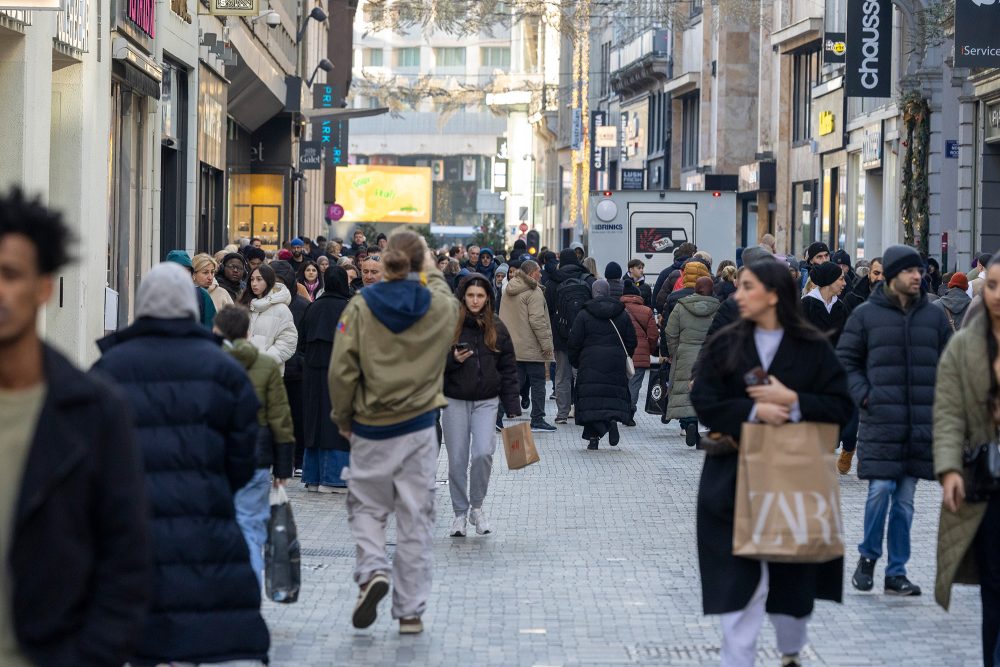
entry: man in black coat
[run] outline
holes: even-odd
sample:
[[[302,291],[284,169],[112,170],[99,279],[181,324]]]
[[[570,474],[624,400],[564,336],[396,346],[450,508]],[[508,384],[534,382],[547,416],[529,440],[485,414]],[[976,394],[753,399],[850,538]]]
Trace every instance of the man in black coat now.
[[[570,279],[584,280],[591,288],[596,279],[583,266],[572,248],[567,248],[560,253],[558,269],[552,270],[547,265],[548,280],[545,285],[545,298],[549,313],[555,352],[556,373],[555,378],[555,393],[557,408],[555,424],[566,424],[573,401],[573,383],[576,375],[568,353],[568,338],[561,333],[558,324],[557,302],[559,285]]]
[[[852,311],[858,306],[868,300],[876,284],[880,282],[884,279],[883,272],[883,257],[878,257],[871,260],[870,267],[868,275],[857,280],[852,289],[848,291],[844,299],[846,306]]]
[[[660,272],[652,291],[652,295],[653,303],[659,303],[659,294],[664,285],[673,271],[680,271],[687,260],[694,256],[698,250],[696,245],[690,242],[686,242],[679,245],[673,254],[674,260],[673,264]],[[670,286],[667,284],[668,292]]]
[[[174,263],[155,265],[142,281],[137,294],[135,324],[99,341],[103,356],[94,367],[114,379],[125,391],[142,453],[151,508],[155,579],[153,604],[131,661],[142,665],[169,662],[209,663],[242,660],[267,661],[270,637],[260,612],[260,586],[250,564],[249,551],[235,516],[234,496],[255,474],[258,401],[249,377],[239,363],[220,348],[218,339],[196,322],[197,308],[188,273]],[[117,482],[105,477],[103,485]]]
[[[864,523],[865,535],[859,546],[860,558],[852,581],[856,589],[867,591],[873,587],[874,562],[882,555],[882,539],[887,511],[889,515],[888,546],[885,593],[896,595],[919,595],[921,590],[907,579],[905,566],[910,554],[910,530],[913,518],[913,500],[917,479],[934,479],[932,448],[932,412],[938,360],[952,331],[942,309],[932,307],[920,289],[923,263],[915,249],[900,245],[888,247],[884,256],[885,283],[876,286],[869,300],[853,312],[838,344],[838,355],[848,372],[851,395],[861,410],[858,476],[870,480]]]
[[[0,199],[0,419],[0,443],[5,457],[0,476],[0,529],[6,537],[0,541],[0,559],[7,565],[0,573],[0,618],[4,664],[32,664],[44,667],[121,665],[129,658],[142,625],[152,588],[146,495],[135,441],[126,405],[114,389],[98,377],[85,375],[54,349],[41,341],[36,330],[37,316],[54,291],[54,274],[68,262],[69,233],[60,218],[15,190]],[[185,290],[197,308],[188,276]]]

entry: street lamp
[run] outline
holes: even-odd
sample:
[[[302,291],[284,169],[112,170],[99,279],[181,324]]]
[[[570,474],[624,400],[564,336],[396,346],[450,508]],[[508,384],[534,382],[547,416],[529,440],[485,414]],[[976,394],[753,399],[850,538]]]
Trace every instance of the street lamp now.
[[[296,39],[297,44],[301,42],[305,34],[310,19],[316,20],[316,21],[321,23],[327,20],[327,14],[321,7],[314,7],[306,17],[301,26],[297,34]]]
[[[319,61],[307,81],[307,87],[311,89],[311,87],[318,72],[321,70],[328,73],[333,71],[334,65],[328,59],[324,58]]]

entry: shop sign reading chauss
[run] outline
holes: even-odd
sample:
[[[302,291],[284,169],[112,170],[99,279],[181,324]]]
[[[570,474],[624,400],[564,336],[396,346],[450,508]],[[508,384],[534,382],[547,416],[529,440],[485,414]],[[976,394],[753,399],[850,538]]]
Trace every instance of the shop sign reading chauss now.
[[[890,97],[892,93],[891,64],[892,52],[892,0],[848,0],[847,25],[846,90],[848,97]]]

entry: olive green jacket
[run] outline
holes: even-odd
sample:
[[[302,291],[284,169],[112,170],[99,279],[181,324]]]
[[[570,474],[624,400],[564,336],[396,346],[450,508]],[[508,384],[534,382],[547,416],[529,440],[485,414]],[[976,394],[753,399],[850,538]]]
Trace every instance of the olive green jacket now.
[[[952,337],[939,362],[936,384],[933,418],[933,449],[935,474],[940,480],[944,473],[952,471],[962,472],[962,450],[995,439],[996,432],[987,404],[990,380],[988,372],[989,364],[984,328],[983,316],[979,315]],[[979,577],[972,544],[986,510],[986,503],[964,503],[955,514],[942,506],[939,525],[935,598],[942,607],[949,608],[952,583],[979,584]]]
[[[672,362],[670,372],[670,386],[666,416],[670,419],[690,418],[697,415],[690,401],[690,384],[694,367],[709,329],[721,304],[714,296],[692,294],[680,299],[669,316],[665,329],[667,348]]]
[[[262,407],[258,411],[258,426],[270,428],[275,443],[295,443],[295,437],[291,412],[279,364],[271,357],[262,353],[246,339],[239,339],[224,347],[246,370]]]

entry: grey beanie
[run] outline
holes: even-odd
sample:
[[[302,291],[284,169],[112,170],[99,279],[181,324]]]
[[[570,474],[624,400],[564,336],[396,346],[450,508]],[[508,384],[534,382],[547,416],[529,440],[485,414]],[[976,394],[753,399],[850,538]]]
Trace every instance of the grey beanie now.
[[[769,251],[756,246],[754,247],[749,247],[744,250],[741,258],[744,266],[756,261],[763,259],[776,259],[774,255]]]
[[[164,262],[154,266],[142,280],[137,293],[135,318],[174,319],[185,319],[200,320],[199,308],[195,295],[196,288],[192,280],[191,273],[176,263]]]
[[[592,296],[595,298],[610,296],[610,285],[608,281],[604,279],[597,279],[592,286]]]

